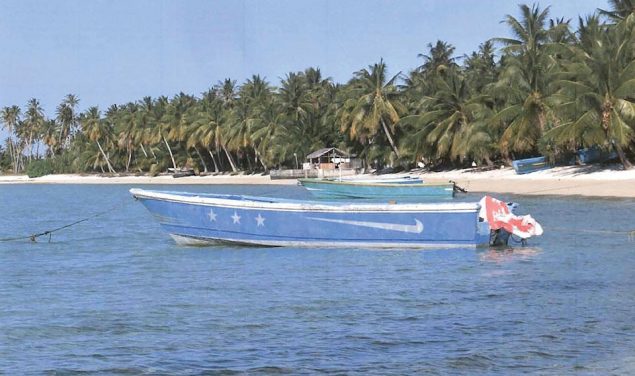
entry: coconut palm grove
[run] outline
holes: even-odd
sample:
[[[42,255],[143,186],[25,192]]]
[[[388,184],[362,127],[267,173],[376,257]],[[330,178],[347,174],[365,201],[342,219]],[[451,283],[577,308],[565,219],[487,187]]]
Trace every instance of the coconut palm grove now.
[[[228,172],[267,172],[272,169],[297,168],[297,158],[331,145],[358,156],[367,168],[412,168],[418,166],[439,169],[509,164],[511,160],[544,154],[553,163],[570,164],[579,148],[594,147],[616,153],[622,166],[628,170],[635,156],[635,1],[613,0],[609,8],[575,21],[551,17],[548,6],[520,5],[518,16],[507,15],[504,20],[511,32],[512,38],[495,38],[485,41],[468,56],[456,56],[452,44],[440,40],[429,44],[419,56],[422,64],[408,72],[389,73],[390,62],[381,60],[358,71],[344,84],[335,83],[317,68],[310,67],[300,72],[289,72],[276,84],[257,74],[241,83],[228,77],[201,94],[178,93],[171,97],[144,97],[130,103],[112,104],[107,108],[90,107],[79,113],[80,98],[69,93],[51,114],[45,114],[38,99],[2,107],[0,121],[9,136],[0,148],[0,170],[4,173],[39,175],[51,173],[161,173],[170,168],[190,167],[201,173]]]

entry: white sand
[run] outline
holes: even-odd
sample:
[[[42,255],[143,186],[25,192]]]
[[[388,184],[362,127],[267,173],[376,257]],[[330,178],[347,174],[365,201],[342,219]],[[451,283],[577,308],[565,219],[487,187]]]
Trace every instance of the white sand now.
[[[635,197],[635,169],[626,171],[618,169],[618,166],[603,167],[591,166],[568,166],[564,167],[557,167],[528,174],[518,175],[510,168],[478,172],[471,170],[457,170],[435,173],[420,174],[424,180],[431,182],[453,180],[460,186],[472,192],[483,192],[506,193],[533,195],[572,195],[610,197]]]
[[[569,166],[555,168],[517,176],[512,168],[499,169],[479,172],[472,169],[455,170],[433,173],[428,172],[419,174],[414,172],[410,175],[419,175],[427,182],[443,182],[451,180],[471,192],[540,195],[572,195],[614,197],[635,197],[635,169],[627,171],[620,170],[617,166],[604,167],[590,166]],[[195,176],[178,178],[167,175],[153,177],[145,176],[118,176],[110,177],[95,175],[50,175],[31,179],[24,175],[13,176],[13,175],[0,176],[0,184],[131,184],[262,184],[295,185],[296,179],[271,180],[268,175],[242,175]]]

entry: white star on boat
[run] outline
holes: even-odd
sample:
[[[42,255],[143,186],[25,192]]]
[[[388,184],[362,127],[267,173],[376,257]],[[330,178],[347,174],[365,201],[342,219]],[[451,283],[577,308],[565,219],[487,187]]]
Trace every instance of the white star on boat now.
[[[234,215],[231,216],[232,220],[233,218],[233,223],[236,224],[240,224],[240,222],[241,216],[238,215],[236,211],[235,210]]]
[[[215,223],[217,215],[218,214],[214,213],[213,209],[210,209],[209,214],[208,212],[208,216],[210,220],[210,221],[214,221]]]
[[[261,216],[260,212],[257,217],[255,217],[256,222],[257,220],[257,227],[263,226],[264,228],[264,224],[265,218]]]

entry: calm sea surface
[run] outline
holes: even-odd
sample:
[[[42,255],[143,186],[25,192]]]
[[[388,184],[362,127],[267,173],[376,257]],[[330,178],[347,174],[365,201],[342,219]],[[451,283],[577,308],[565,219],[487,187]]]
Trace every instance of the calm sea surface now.
[[[0,239],[49,230],[112,208],[116,210],[53,234],[50,244],[44,236],[36,243],[24,241],[0,242],[0,374],[175,374],[179,375],[290,374],[349,374],[372,375],[437,374],[442,375],[507,374],[635,375],[635,241],[630,241],[626,232],[635,229],[635,200],[608,200],[575,198],[498,196],[521,203],[518,213],[532,213],[544,226],[546,235],[531,241],[529,247],[503,251],[465,249],[416,251],[343,249],[243,248],[191,248],[177,246],[157,225],[143,206],[128,195],[129,185],[0,185]],[[308,196],[299,186],[255,186],[153,187],[159,189],[255,194],[299,198]]]

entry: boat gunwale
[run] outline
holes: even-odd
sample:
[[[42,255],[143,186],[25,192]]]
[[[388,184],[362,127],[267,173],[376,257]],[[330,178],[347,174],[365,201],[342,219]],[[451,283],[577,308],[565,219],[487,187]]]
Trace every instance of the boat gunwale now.
[[[480,211],[480,204],[476,202],[448,203],[348,203],[344,204],[334,203],[324,203],[313,201],[301,201],[293,202],[272,198],[251,196],[260,199],[266,199],[266,201],[249,200],[250,196],[230,195],[215,194],[216,197],[192,196],[136,188],[132,188],[129,192],[136,198],[152,199],[179,203],[230,208],[256,209],[261,210],[294,211],[339,212],[384,212],[388,211],[393,213],[408,212],[474,212]],[[240,199],[230,198],[233,196],[242,198]]]

